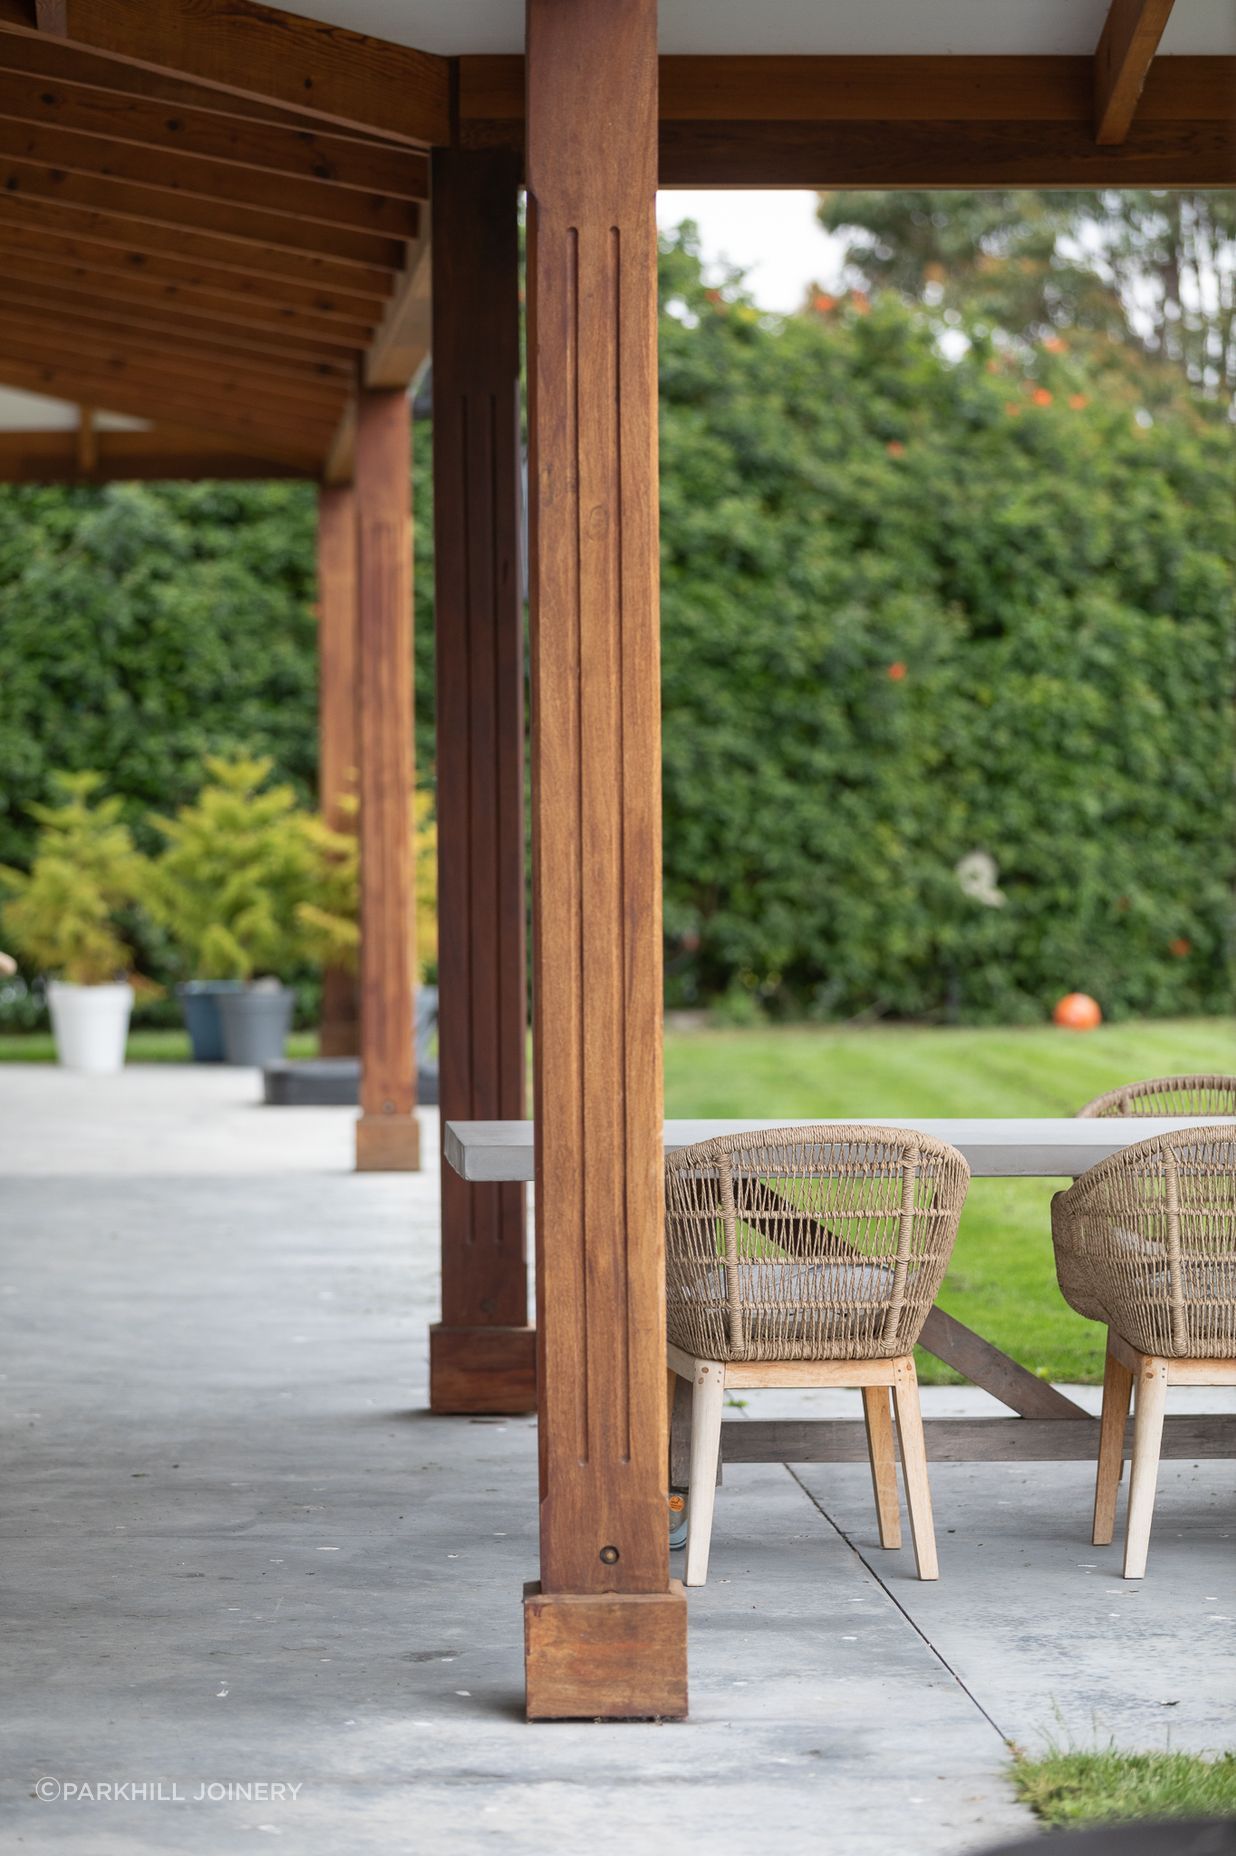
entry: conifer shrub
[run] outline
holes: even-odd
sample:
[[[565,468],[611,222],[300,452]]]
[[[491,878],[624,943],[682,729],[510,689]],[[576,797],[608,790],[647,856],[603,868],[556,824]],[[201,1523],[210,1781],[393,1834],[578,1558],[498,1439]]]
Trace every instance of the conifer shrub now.
[[[35,973],[81,985],[105,984],[129,975],[133,954],[121,924],[126,912],[144,894],[150,872],[121,817],[123,802],[119,795],[104,796],[102,775],[85,771],[51,776],[56,799],[52,804],[32,803],[29,809],[39,828],[29,871],[0,865],[0,889],[10,897],[0,910],[0,932]]]

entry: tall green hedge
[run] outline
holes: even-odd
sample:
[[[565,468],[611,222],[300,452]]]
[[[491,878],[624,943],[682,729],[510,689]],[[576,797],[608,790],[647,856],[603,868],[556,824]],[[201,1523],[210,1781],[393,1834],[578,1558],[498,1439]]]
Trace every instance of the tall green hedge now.
[[[865,1013],[986,1020],[1038,1019],[1065,989],[1092,991],[1110,1015],[1218,1010],[1230,1001],[1225,961],[1233,824],[1230,430],[1187,398],[1143,412],[1134,364],[1087,347],[974,344],[959,360],[942,356],[926,313],[889,295],[847,298],[786,321],[759,316],[735,289],[707,290],[687,241],[663,256],[662,441],[666,928],[669,999],[830,1016]],[[134,814],[172,808],[194,791],[204,750],[265,752],[308,794],[315,783],[313,492],[306,486],[203,485],[0,491],[0,860],[20,862],[29,845],[24,806],[46,794],[51,768],[105,767]],[[432,762],[431,575],[426,426],[417,435],[418,718],[423,776]],[[1004,906],[988,907],[961,892],[954,866],[975,850],[994,858]]]
[[[204,753],[267,753],[307,798],[316,791],[317,699],[314,530],[316,501],[312,485],[205,483],[71,489],[0,488],[0,861],[23,862],[33,836],[26,806],[47,796],[51,771],[105,769],[112,789],[124,795],[140,834],[146,812],[172,810],[198,792]],[[416,433],[417,488],[418,743],[424,767],[432,763],[432,560],[429,513],[428,428]]]
[[[1233,843],[1231,439],[1229,429],[1185,400],[1147,423],[1129,370],[1078,357],[1058,341],[1034,353],[976,343],[959,361],[943,358],[924,313],[892,297],[821,300],[820,312],[771,323],[731,293],[704,290],[688,248],[667,254],[662,328],[663,600],[666,906],[671,997],[687,1003],[732,988],[782,1010],[1036,1020],[1064,990],[1091,991],[1110,1015],[1218,1010],[1231,999],[1225,958]],[[996,859],[1004,906],[986,907],[961,893],[953,868],[976,849]]]

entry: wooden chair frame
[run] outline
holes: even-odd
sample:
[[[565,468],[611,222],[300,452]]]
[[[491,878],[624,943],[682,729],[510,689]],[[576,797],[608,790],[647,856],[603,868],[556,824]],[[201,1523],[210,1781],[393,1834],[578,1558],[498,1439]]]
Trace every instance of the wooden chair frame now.
[[[902,1545],[893,1428],[894,1414],[918,1577],[925,1581],[939,1578],[917,1374],[912,1355],[863,1360],[717,1362],[697,1358],[670,1344],[667,1349],[669,1410],[672,1414],[678,1377],[692,1387],[688,1524],[684,1584],[695,1587],[706,1582],[714,1510],[724,1402],[727,1390],[776,1387],[844,1387],[862,1390],[868,1449],[881,1546],[892,1551]]]
[[[1167,1392],[1172,1385],[1236,1386],[1236,1359],[1173,1358],[1143,1354],[1109,1327],[1105,1368],[1092,1537],[1095,1546],[1112,1544],[1130,1401],[1134,1397],[1134,1429],[1123,1570],[1124,1579],[1137,1579],[1145,1575],[1158,1474]]]

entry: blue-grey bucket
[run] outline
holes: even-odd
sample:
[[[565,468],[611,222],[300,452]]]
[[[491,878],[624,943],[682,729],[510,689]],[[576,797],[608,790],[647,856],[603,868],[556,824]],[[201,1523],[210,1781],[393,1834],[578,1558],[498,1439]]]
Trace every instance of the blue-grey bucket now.
[[[184,983],[177,988],[186,1027],[190,1038],[193,1062],[218,1063],[224,1061],[222,1028],[218,1007],[219,996],[240,990],[243,982],[232,980],[198,980]]]
[[[223,995],[218,1002],[222,1028],[224,1059],[230,1064],[260,1068],[281,1058],[291,1026],[295,995],[289,987],[260,983]]]

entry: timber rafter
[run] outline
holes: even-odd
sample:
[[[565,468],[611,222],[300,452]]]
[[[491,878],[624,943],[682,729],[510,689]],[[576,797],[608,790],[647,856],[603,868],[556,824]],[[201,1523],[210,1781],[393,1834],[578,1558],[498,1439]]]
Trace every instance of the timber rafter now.
[[[428,147],[449,137],[446,61],[245,0],[64,0],[52,12],[27,0],[0,0],[0,376],[6,385],[149,421],[160,440],[118,438],[84,414],[72,449],[51,433],[46,447],[0,447],[0,480],[27,480],[40,455],[57,478],[95,479],[128,463],[162,476],[199,456],[229,474],[268,464],[278,473],[336,469],[363,365],[372,352],[382,382],[393,384],[427,352],[427,261],[421,214],[428,195]]]

